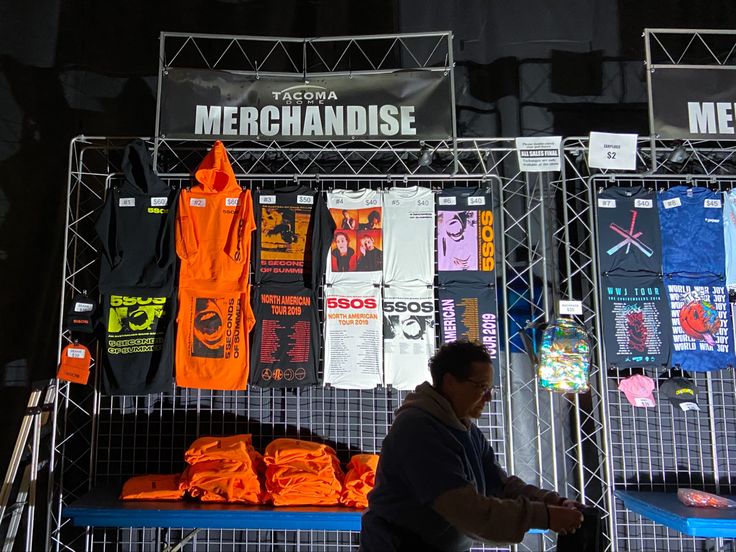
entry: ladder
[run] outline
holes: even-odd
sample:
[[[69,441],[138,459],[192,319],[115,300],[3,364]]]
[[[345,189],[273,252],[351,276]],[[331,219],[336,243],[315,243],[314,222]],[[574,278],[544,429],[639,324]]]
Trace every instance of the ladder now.
[[[38,473],[48,462],[39,460],[42,428],[48,421],[54,404],[56,389],[56,380],[44,380],[33,385],[26,409],[0,492],[0,525],[6,521],[6,514],[8,524],[3,545],[2,552],[12,552],[24,512],[27,510],[25,550],[33,550],[34,521],[37,501],[37,483]],[[19,469],[23,461],[27,462],[15,495],[14,503],[9,506],[10,499],[14,489]],[[30,452],[30,462],[27,461]]]

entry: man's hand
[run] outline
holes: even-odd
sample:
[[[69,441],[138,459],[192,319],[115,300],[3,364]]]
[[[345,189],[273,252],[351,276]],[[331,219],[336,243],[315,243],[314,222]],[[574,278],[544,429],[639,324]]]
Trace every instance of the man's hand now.
[[[578,510],[561,506],[552,506],[548,506],[549,524],[549,528],[560,535],[564,535],[570,533],[574,533],[581,525],[583,521],[583,515]]]
[[[566,508],[575,509],[581,511],[585,510],[588,506],[582,503],[572,499],[564,499],[558,506]]]

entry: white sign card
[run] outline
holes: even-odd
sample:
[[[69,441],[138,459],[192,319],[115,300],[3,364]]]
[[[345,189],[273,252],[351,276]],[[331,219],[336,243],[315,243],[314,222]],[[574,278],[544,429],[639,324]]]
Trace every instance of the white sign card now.
[[[557,171],[561,171],[561,156],[560,152],[561,140],[561,136],[553,136],[549,137],[530,137],[516,138],[516,148],[520,172],[536,172]]]
[[[591,132],[589,139],[589,167],[594,168],[609,169],[632,170],[636,169],[637,134],[619,134],[611,133]]]

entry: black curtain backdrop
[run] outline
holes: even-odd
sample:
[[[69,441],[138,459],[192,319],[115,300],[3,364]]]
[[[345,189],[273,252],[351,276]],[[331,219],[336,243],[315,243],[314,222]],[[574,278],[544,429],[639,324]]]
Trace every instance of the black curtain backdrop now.
[[[55,372],[60,278],[62,273],[63,211],[69,141],[75,134],[148,136],[153,133],[159,31],[170,31],[300,37],[447,30],[454,30],[460,131],[467,136],[514,136],[524,134],[585,135],[591,130],[648,132],[641,32],[645,27],[736,28],[736,13],[729,0],[713,0],[705,4],[678,0],[645,2],[590,0],[504,2],[500,0],[366,0],[359,2],[337,2],[326,0],[233,0],[96,2],[91,0],[36,0],[29,2],[2,0],[0,4],[0,269],[0,376],[17,379],[26,365],[30,379],[48,378]],[[28,393],[24,387],[0,387],[5,422],[0,441],[0,469],[6,463]],[[603,74],[618,69],[624,91],[612,92]]]

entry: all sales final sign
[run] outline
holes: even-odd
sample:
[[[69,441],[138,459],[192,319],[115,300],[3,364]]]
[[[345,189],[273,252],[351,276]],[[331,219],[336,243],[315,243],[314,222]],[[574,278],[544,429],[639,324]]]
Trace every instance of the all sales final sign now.
[[[715,140],[736,139],[736,68],[732,67],[714,68],[660,67],[655,68],[651,76],[652,108],[652,131],[661,138],[680,139],[711,139]]]
[[[295,140],[396,139],[425,140],[445,140],[453,136],[450,83],[449,73],[429,71],[404,71],[386,74],[331,76],[303,79],[286,78],[270,76],[261,78],[232,72],[196,69],[170,68],[163,73],[161,85],[159,135],[168,138],[193,138]]]

